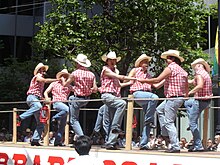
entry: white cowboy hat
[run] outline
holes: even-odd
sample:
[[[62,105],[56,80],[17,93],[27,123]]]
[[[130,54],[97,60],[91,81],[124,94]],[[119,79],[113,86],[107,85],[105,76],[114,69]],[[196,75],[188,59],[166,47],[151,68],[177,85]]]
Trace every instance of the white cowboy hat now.
[[[184,58],[180,57],[180,52],[176,50],[169,50],[167,51],[163,53],[162,52],[161,58],[166,59],[167,59],[167,56],[172,56],[178,58],[182,63],[184,60]]]
[[[63,70],[59,72],[56,74],[56,77],[58,80],[61,76],[66,75],[68,79],[69,75],[69,74],[67,70],[68,69],[63,69]]]
[[[101,57],[104,62],[106,62],[107,59],[116,59],[116,60],[118,63],[121,59],[121,57],[116,57],[116,53],[114,51],[110,51],[107,55],[105,54]]]
[[[78,63],[80,65],[86,67],[90,67],[91,65],[91,63],[88,59],[86,55],[82,54],[78,54],[76,59],[73,60]]]
[[[211,71],[210,65],[203,59],[201,58],[196,59],[193,63],[191,63],[192,68],[194,69],[197,63],[198,64],[202,64],[205,68],[206,71],[209,72]]]
[[[152,57],[147,56],[146,54],[142,54],[135,62],[135,67],[139,67],[141,61],[146,60],[149,62],[151,61]]]
[[[41,68],[44,68],[46,72],[48,70],[49,66],[47,65],[42,64],[44,63],[40,63],[35,67],[34,71],[34,75],[36,75]]]

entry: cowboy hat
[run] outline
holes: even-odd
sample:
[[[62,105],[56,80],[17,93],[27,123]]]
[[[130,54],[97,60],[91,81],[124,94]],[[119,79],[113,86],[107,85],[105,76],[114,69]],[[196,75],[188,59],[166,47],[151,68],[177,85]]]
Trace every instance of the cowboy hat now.
[[[66,75],[68,79],[69,75],[69,74],[67,70],[68,69],[63,69],[63,70],[59,72],[56,74],[56,77],[58,80],[61,76]]]
[[[107,55],[105,54],[101,57],[104,62],[106,62],[108,58],[109,59],[116,59],[118,63],[121,59],[121,57],[116,57],[116,53],[114,51],[110,51]]]
[[[180,52],[176,50],[169,50],[167,51],[163,53],[162,52],[161,58],[166,59],[167,59],[167,56],[172,56],[178,58],[182,63],[184,60],[184,58],[180,57]]]
[[[206,71],[209,72],[211,71],[209,64],[203,59],[201,58],[196,59],[193,63],[191,63],[192,68],[194,69],[197,63],[198,64],[202,64],[205,68]]]
[[[135,67],[139,67],[140,63],[144,60],[147,60],[149,63],[151,61],[152,57],[147,56],[146,54],[142,54],[135,62]]]
[[[86,55],[82,54],[78,54],[76,59],[73,60],[78,63],[80,65],[86,67],[90,67],[91,65],[91,63],[88,59]]]
[[[41,68],[44,68],[46,72],[48,70],[49,66],[47,65],[42,64],[44,63],[40,63],[35,67],[34,71],[34,75],[36,75]]]

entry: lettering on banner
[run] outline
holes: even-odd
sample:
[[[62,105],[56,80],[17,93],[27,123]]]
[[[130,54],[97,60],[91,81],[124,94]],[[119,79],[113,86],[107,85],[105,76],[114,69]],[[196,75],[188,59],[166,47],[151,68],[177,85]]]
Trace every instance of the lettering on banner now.
[[[103,163],[104,161],[104,165],[116,165],[114,161],[110,160],[104,160]]]
[[[0,164],[3,165],[7,165],[7,163],[9,158],[7,154],[5,153],[0,153]]]
[[[14,165],[25,165],[27,161],[27,159],[25,155],[23,154],[14,154],[13,158],[14,162]],[[20,164],[20,162],[21,162],[21,163]]]
[[[138,165],[134,162],[133,162],[125,161],[127,162],[123,162],[122,165]]]
[[[33,165],[41,165],[40,160],[40,155],[35,155],[34,160],[34,161]]]
[[[54,156],[49,156],[48,161],[50,164],[50,165],[54,165],[55,163],[59,163],[60,165],[64,165],[64,161],[63,158]]]
[[[14,154],[12,159],[14,160],[14,165],[26,165],[27,161],[27,159],[26,155],[22,154]],[[48,163],[51,165],[59,164],[60,165],[64,165],[64,159],[61,157],[53,156],[49,156],[48,159]],[[7,165],[9,158],[10,157],[6,154],[8,153],[0,153],[0,165]],[[41,162],[40,155],[35,155],[33,162],[33,165],[42,165],[43,163]],[[116,165],[115,161],[111,160],[104,160],[104,165]],[[129,161],[126,161],[121,164],[122,165],[138,165],[137,163]],[[76,158],[70,157],[69,157],[67,162],[68,162],[72,160]],[[148,165],[159,165],[156,163],[148,163],[150,164],[145,164]],[[183,165],[181,164],[172,164],[175,165]]]

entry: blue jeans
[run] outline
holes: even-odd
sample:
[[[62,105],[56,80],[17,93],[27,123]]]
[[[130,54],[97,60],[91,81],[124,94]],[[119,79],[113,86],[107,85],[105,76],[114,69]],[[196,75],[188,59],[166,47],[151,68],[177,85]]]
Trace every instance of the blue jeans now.
[[[84,135],[84,134],[81,127],[79,122],[79,118],[80,108],[88,104],[88,101],[85,101],[89,99],[87,98],[81,98],[74,96],[70,96],[69,99],[70,103],[69,101],[70,115],[70,125],[72,126],[73,130],[77,136],[79,136]],[[77,102],[77,100],[85,100],[84,102],[80,101]]]
[[[115,145],[117,141],[118,134],[113,134],[112,131],[114,129],[120,129],[121,125],[123,119],[126,106],[126,102],[118,97],[115,96],[109,93],[105,93],[101,95],[102,100],[103,98],[103,103],[108,107],[109,115],[109,116],[111,123],[110,131],[108,140],[106,144],[108,144]]]
[[[39,97],[34,95],[28,95],[26,100],[28,105],[30,108],[25,112],[20,115],[21,120],[23,120],[33,115],[34,115],[36,122],[37,122],[35,131],[34,132],[32,139],[34,139],[31,141],[38,142],[40,140],[42,132],[43,132],[44,128],[44,124],[40,122],[40,111],[42,107],[42,105],[39,101]]]
[[[140,142],[140,147],[143,147],[147,145],[149,138],[151,128],[147,125],[146,124],[146,123],[151,124],[149,123],[154,123],[154,116],[156,108],[158,101],[159,100],[135,100],[136,103],[143,108],[144,117],[144,121],[145,125],[143,128],[142,135]],[[135,99],[142,98],[149,98],[156,99],[159,97],[155,94],[150,92],[141,91],[137,91],[133,93],[133,95]]]
[[[68,112],[69,114],[69,108],[65,103],[61,102],[57,102],[53,103],[53,108],[57,111],[59,112],[51,118],[54,119],[58,121],[59,121],[58,124],[58,129],[55,136],[55,144],[57,144],[61,143],[63,134],[65,130],[65,128]]]
[[[186,100],[184,104],[187,110],[187,114],[189,119],[189,123],[190,129],[192,133],[194,142],[194,147],[197,151],[198,150],[204,149],[201,140],[201,136],[198,127],[198,118],[199,118],[202,111],[207,108],[210,104],[211,100],[209,101],[204,101],[192,99]]]
[[[161,134],[164,136],[169,136],[171,147],[171,149],[176,150],[180,150],[178,135],[177,130],[175,126],[175,122],[177,114],[178,108],[183,104],[184,100],[180,98],[181,99],[168,100],[164,100],[156,109],[158,116],[161,129]]]
[[[105,104],[103,105],[99,108],[99,109],[95,125],[94,130],[94,131],[99,132],[101,128],[102,125],[105,133],[105,140],[107,143],[108,136],[110,129],[110,120],[108,108]]]

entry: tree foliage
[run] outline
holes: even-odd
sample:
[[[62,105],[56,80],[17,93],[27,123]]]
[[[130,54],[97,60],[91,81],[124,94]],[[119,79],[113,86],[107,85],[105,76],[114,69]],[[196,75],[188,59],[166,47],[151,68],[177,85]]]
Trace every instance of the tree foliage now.
[[[49,58],[56,56],[62,57],[66,59],[70,59],[74,57],[79,53],[85,53],[92,62],[92,69],[99,74],[103,64],[99,57],[110,50],[115,50],[118,56],[122,56],[122,60],[118,66],[121,73],[126,74],[130,67],[132,67],[135,60],[143,53],[153,57],[152,67],[151,70],[156,74],[160,73],[163,66],[164,61],[160,59],[161,52],[171,49],[177,49],[181,51],[181,55],[185,58],[185,68],[189,69],[191,67],[188,64],[198,57],[202,57],[207,58],[207,55],[203,54],[202,49],[206,39],[201,36],[206,32],[204,28],[209,12],[207,7],[204,5],[203,0],[150,0],[104,0],[86,0],[82,1],[74,0],[50,0],[52,5],[52,9],[49,15],[47,15],[47,21],[42,25],[40,25],[40,30],[35,37],[33,47],[39,52],[43,53]]]

